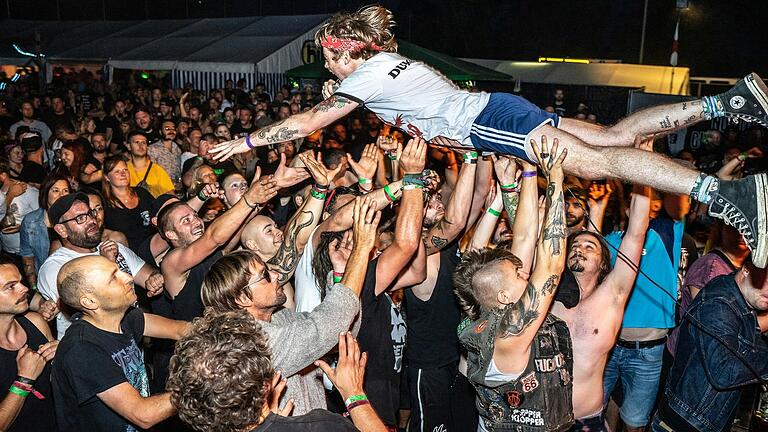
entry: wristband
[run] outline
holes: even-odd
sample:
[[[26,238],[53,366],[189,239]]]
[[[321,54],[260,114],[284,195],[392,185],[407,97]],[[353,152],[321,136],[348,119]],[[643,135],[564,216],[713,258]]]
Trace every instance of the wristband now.
[[[325,201],[327,195],[326,193],[328,189],[329,185],[319,185],[315,184],[310,191],[311,196],[319,200]]]
[[[347,406],[347,410],[348,412],[357,407],[370,404],[371,403],[367,400],[360,400],[355,402],[354,402]]]
[[[361,185],[370,184],[372,181],[363,177],[359,177],[358,179],[358,183]]]
[[[32,385],[22,383],[18,381],[15,381],[12,385],[12,387],[14,387],[22,391],[29,392],[27,393],[32,393],[36,398],[40,400],[44,400],[45,398],[41,393],[33,388]]]
[[[537,177],[538,174],[537,171],[525,171],[522,173],[522,177],[524,178]]]
[[[207,201],[208,197],[205,194],[204,195],[202,190],[199,190],[197,194],[197,198],[204,202]]]
[[[501,185],[500,188],[502,192],[507,193],[512,193],[517,192],[519,191],[518,186],[519,186],[517,182],[513,182],[513,183],[506,185]]]
[[[385,195],[387,199],[390,203],[395,203],[393,202],[397,201],[397,197],[390,191],[389,185],[385,185],[383,189],[385,193]]]
[[[386,156],[392,161],[397,161],[398,159],[398,157],[396,151],[389,151],[385,152]]]
[[[244,195],[243,194],[242,199],[247,206],[252,209],[256,208],[259,205],[257,204],[252,204],[248,202],[246,195]]]
[[[344,275],[344,272],[339,272],[333,271],[332,274],[333,282],[336,283],[340,283]]]
[[[409,190],[407,187],[412,186],[420,188],[424,188],[424,182],[421,177],[421,173],[416,174],[405,174],[403,177],[403,181],[404,189]],[[412,189],[414,188],[409,188]]]
[[[352,403],[365,400],[366,401],[368,400],[367,395],[363,394],[358,394],[360,395],[353,395],[349,397],[345,400],[345,406],[349,407]]]
[[[739,160],[744,161],[748,158],[749,154],[746,152],[741,152],[737,157]]]
[[[490,214],[494,216],[499,217],[501,216],[501,212],[498,211],[494,209],[489,207],[486,211]]]
[[[475,151],[472,151],[462,154],[464,164],[465,163],[473,164],[477,163],[478,155],[479,154]]]
[[[245,137],[245,142],[247,146],[251,149],[255,148],[254,147],[250,140],[250,133],[247,133]]]
[[[15,381],[32,386],[35,384],[36,380],[34,379],[27,378],[20,375],[18,375],[15,380]]]
[[[9,392],[25,398],[29,395],[29,393],[31,392],[20,389],[13,385],[9,388]]]
[[[325,192],[329,189],[330,185],[331,184],[326,185],[322,185],[315,183],[312,187],[319,191],[318,192],[324,193]]]

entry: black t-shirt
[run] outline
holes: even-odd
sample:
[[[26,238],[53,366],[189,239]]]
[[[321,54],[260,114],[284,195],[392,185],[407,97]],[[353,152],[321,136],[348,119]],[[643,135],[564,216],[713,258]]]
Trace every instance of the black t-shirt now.
[[[173,299],[172,306],[173,319],[187,321],[191,321],[195,318],[203,315],[204,308],[201,297],[201,289],[204,277],[210,268],[223,254],[220,250],[208,256],[204,261],[203,261],[191,269],[189,273],[186,281],[180,293]]]
[[[70,126],[74,127],[74,116],[70,111],[65,110],[63,114],[57,114],[50,112],[43,120],[48,126],[53,132],[58,124],[66,124]]]
[[[86,431],[93,432],[132,431],[138,429],[102,402],[97,395],[125,382],[129,383],[144,397],[149,396],[149,384],[144,362],[143,354],[138,345],[144,333],[144,316],[140,309],[130,308],[121,322],[122,333],[114,333],[102,330],[81,319],[79,314],[73,315],[73,322],[59,344],[52,372],[53,389],[57,419],[60,431]]]
[[[144,239],[152,235],[153,231],[150,221],[150,211],[152,202],[154,199],[150,193],[143,188],[135,187],[133,189],[138,197],[138,203],[136,207],[132,209],[120,207],[112,207],[105,202],[104,208],[105,214],[105,226],[109,229],[119,231],[126,235],[131,250],[136,251]]]
[[[248,134],[255,132],[258,128],[252,123],[251,127],[246,128],[242,126],[242,124],[238,121],[236,121],[231,128],[231,137],[236,138],[242,137]]]
[[[359,431],[350,421],[339,415],[322,409],[315,409],[301,416],[282,417],[271,412],[262,424],[250,431],[253,432],[280,432],[284,431],[289,432],[299,431],[310,432],[346,432]]]
[[[390,425],[396,425],[396,415],[399,408],[400,390],[400,374],[402,367],[402,359],[405,346],[406,329],[400,313],[387,293],[375,295],[377,258],[369,263],[361,295],[362,311],[362,319],[358,338],[360,349],[368,354],[364,389],[372,405],[384,423]]]
[[[457,299],[453,291],[453,273],[460,260],[457,254],[458,250],[458,241],[440,252],[440,266],[434,289],[430,298],[425,301],[421,300],[409,289],[405,289],[405,311],[408,318],[408,326],[407,357],[409,367],[421,369],[436,368],[458,361],[460,353],[457,328],[461,320],[461,310]]]
[[[26,399],[19,413],[7,432],[22,431],[54,431],[56,426],[50,378],[51,370],[51,364],[49,361],[45,366],[42,372],[36,381],[34,388],[46,398],[39,399],[30,393]],[[18,351],[11,351],[0,348],[0,389],[7,391],[15,380],[18,373],[17,369],[16,358]],[[35,351],[42,345],[49,341],[34,324],[24,316],[19,316],[14,319],[23,329],[27,336],[27,344],[29,348]]]

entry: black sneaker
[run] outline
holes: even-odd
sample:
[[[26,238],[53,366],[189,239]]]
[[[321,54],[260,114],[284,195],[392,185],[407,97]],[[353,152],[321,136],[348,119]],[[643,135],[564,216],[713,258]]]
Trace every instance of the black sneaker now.
[[[709,215],[721,219],[728,225],[735,227],[742,235],[752,254],[751,259],[758,268],[765,268],[768,254],[768,174],[760,174],[733,181],[720,181],[719,192],[709,206]]]
[[[726,112],[725,116],[729,118],[751,122],[755,122],[765,127],[768,127],[768,88],[760,77],[755,73],[751,73],[726,92],[716,96],[718,102]]]

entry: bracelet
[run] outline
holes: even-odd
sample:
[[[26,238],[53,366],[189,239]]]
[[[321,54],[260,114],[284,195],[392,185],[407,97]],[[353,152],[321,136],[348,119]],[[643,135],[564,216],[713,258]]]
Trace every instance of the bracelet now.
[[[247,199],[246,195],[244,195],[243,194],[242,199],[247,206],[252,209],[256,208],[258,206],[257,202],[256,204],[250,204]]]
[[[345,400],[345,406],[350,407],[348,406],[356,402],[362,401],[366,401],[368,400],[367,395],[363,394],[359,394],[357,395],[353,395],[349,397]]]
[[[29,395],[29,393],[31,392],[20,389],[13,385],[9,388],[9,392],[25,398]]]
[[[503,193],[511,193],[518,192],[519,190],[519,186],[517,182],[513,182],[513,183],[506,185],[501,185],[500,188]]]
[[[247,133],[245,137],[245,142],[247,146],[251,149],[255,148],[254,147],[250,140],[250,133]]]
[[[28,393],[32,393],[36,398],[40,400],[44,400],[45,398],[41,393],[33,388],[33,386],[28,384],[22,383],[18,381],[14,381],[14,382],[11,387],[14,387],[20,390]]]
[[[403,181],[404,189],[410,190],[406,188],[409,186],[414,186],[420,188],[424,188],[424,182],[421,176],[423,174],[420,173],[416,174],[405,174],[403,177]],[[409,188],[412,189],[414,188]]]
[[[490,214],[494,216],[499,217],[501,216],[501,212],[498,211],[494,209],[489,207],[486,211]]]
[[[525,171],[522,173],[522,177],[524,178],[537,177],[538,174],[537,171]]]
[[[197,194],[197,198],[204,202],[207,201],[208,197],[205,194],[204,195],[202,190],[199,190]]]
[[[346,407],[348,412],[357,407],[370,404],[371,403],[367,400],[362,400],[354,402]]]
[[[18,375],[15,380],[16,381],[21,382],[21,383],[33,386],[37,380],[28,378]]]
[[[390,190],[389,185],[385,185],[383,189],[385,193],[385,195],[387,199],[390,203],[394,203],[398,199]]]

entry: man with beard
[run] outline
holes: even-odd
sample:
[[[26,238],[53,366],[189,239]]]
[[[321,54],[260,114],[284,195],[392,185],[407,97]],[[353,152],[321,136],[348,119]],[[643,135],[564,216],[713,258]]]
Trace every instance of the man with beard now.
[[[230,130],[232,137],[241,137],[251,133],[258,129],[253,123],[253,114],[252,109],[246,106],[238,108],[239,117],[239,121],[235,122],[230,128]]]
[[[377,235],[376,229],[381,217],[372,199],[358,197],[354,204],[353,246],[346,245],[337,253],[349,256],[344,277],[330,287],[328,295],[313,311],[301,313],[285,308],[286,295],[278,279],[279,273],[273,270],[255,253],[250,251],[239,251],[223,257],[212,266],[203,283],[202,296],[204,305],[218,313],[241,309],[247,311],[260,325],[267,334],[275,368],[282,369],[282,376],[289,381],[283,405],[291,399],[295,403],[294,415],[302,415],[314,409],[327,407],[319,370],[311,365],[330,351],[337,344],[339,333],[348,331],[356,317],[360,314],[360,298],[366,276],[366,270]]]
[[[16,131],[19,126],[27,126],[31,132],[35,132],[41,136],[44,142],[48,142],[52,134],[51,129],[43,122],[34,118],[34,108],[32,102],[26,101],[21,103],[21,109],[22,119],[10,126],[10,132],[11,136],[16,136]]]
[[[175,187],[168,173],[159,164],[155,164],[148,155],[148,136],[139,131],[133,131],[128,134],[127,140],[130,151],[130,157],[127,163],[131,187],[141,187],[147,190],[155,197],[174,191]]]
[[[621,327],[625,307],[633,288],[636,275],[635,268],[640,260],[649,220],[650,192],[649,188],[636,188],[630,206],[630,214],[627,231],[623,234],[620,249],[622,256],[611,270],[609,246],[599,234],[588,231],[576,231],[568,237],[568,267],[577,281],[580,293],[580,300],[576,306],[569,308],[559,301],[554,302],[552,313],[565,321],[569,328],[573,342],[573,412],[576,419],[571,431],[608,431],[603,416],[603,374],[608,357]],[[536,359],[536,367],[541,371],[554,368],[555,359]]]
[[[92,150],[91,155],[87,157],[82,171],[80,175],[80,180],[82,184],[94,190],[101,191],[101,183],[103,180],[102,166],[107,156],[108,151],[107,146],[107,139],[105,134],[96,132],[91,136],[91,144]]]
[[[161,138],[155,129],[152,113],[148,107],[140,106],[134,110],[134,120],[136,128],[144,134],[149,142],[154,142]]]
[[[59,297],[56,278],[63,265],[76,258],[89,255],[102,255],[115,262],[122,271],[132,276],[136,284],[146,289],[148,295],[152,296],[162,293],[163,278],[156,268],[146,263],[125,246],[113,241],[102,242],[103,227],[99,226],[96,216],[96,210],[90,208],[88,195],[81,193],[73,193],[60,198],[48,209],[48,215],[54,229],[61,239],[62,246],[47,258],[40,268],[38,275],[38,290],[47,299],[56,301]],[[71,323],[69,316],[61,312],[57,316],[57,336],[60,340]]]
[[[170,177],[174,183],[179,183],[181,167],[180,161],[182,150],[175,142],[177,134],[175,123],[171,120],[164,120],[161,124],[161,131],[162,139],[148,146],[147,153],[152,161],[162,167]]]
[[[205,274],[214,262],[223,255],[222,247],[228,244],[227,249],[233,249],[239,240],[239,236],[235,236],[241,225],[252,212],[258,212],[262,206],[277,194],[278,188],[272,176],[260,177],[259,167],[248,190],[239,201],[212,222],[207,229],[195,210],[183,202],[175,202],[164,207],[157,215],[159,234],[172,246],[160,265],[165,281],[165,289],[173,300],[172,313],[174,318],[189,321],[196,317],[202,316],[203,306],[200,295],[200,290]]]
[[[568,187],[565,192],[565,207],[566,223],[569,235],[588,229],[588,224],[589,214],[587,204],[587,199],[585,191],[581,188],[573,187]]]

